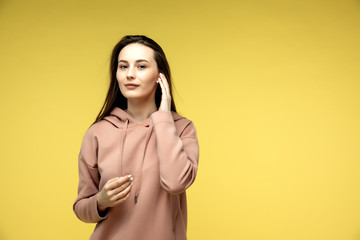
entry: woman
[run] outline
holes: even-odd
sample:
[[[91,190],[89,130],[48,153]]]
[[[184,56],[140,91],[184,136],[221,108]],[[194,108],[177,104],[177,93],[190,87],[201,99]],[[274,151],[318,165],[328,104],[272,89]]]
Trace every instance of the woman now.
[[[78,218],[85,222],[98,223],[90,239],[119,239],[123,240],[132,239],[180,240],[186,239],[187,215],[186,195],[185,190],[194,182],[198,166],[199,150],[195,127],[191,121],[177,114],[174,102],[172,98],[170,69],[164,53],[160,46],[151,39],[141,35],[123,37],[113,50],[110,64],[111,82],[105,102],[96,120],[90,127],[85,134],[79,155],[79,179],[78,196],[73,206],[74,211]]]

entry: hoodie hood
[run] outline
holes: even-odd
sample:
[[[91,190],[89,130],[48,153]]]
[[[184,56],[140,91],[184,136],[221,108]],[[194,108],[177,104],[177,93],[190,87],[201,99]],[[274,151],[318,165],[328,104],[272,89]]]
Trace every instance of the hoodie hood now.
[[[104,117],[104,119],[112,124],[117,128],[123,128],[124,125],[127,120],[129,121],[128,123],[128,127],[133,127],[138,125],[142,125],[147,127],[150,126],[151,122],[151,117],[147,118],[147,119],[140,123],[139,123],[130,115],[125,111],[119,107],[115,107],[110,113],[109,115]],[[174,121],[184,118],[175,112],[171,112],[173,117]]]

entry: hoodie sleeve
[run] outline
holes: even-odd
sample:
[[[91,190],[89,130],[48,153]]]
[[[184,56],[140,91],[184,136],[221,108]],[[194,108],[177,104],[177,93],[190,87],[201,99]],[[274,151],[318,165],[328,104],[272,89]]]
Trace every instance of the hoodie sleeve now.
[[[187,189],[194,181],[196,176],[199,156],[199,147],[194,124],[189,120],[179,136],[177,133],[174,121],[171,112],[165,111],[157,111],[151,115],[154,126],[157,142],[157,148],[159,157],[160,171],[160,180],[161,184],[166,191],[173,194],[181,193]]]
[[[96,195],[98,192],[100,175],[98,171],[97,164],[97,143],[96,138],[91,135],[93,135],[89,129],[86,133],[84,137],[82,145],[81,150],[78,157],[79,181],[78,190],[78,196],[73,205],[74,212],[79,219],[85,222],[90,223],[96,223],[103,219],[105,219],[108,215],[101,217],[98,212],[97,206]]]

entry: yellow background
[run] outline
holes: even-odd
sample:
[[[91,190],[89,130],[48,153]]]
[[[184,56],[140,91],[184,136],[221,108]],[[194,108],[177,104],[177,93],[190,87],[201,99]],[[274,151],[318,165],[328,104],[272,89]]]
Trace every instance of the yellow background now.
[[[0,0],[0,47],[1,113],[0,136],[1,152],[0,239],[88,239],[95,225],[79,221],[72,212],[72,204],[76,198],[78,181],[77,158],[83,135],[96,116],[104,100],[107,89],[109,57],[113,47],[124,34],[144,34],[156,40],[165,50],[171,65],[176,89],[174,96],[180,113],[193,120],[197,128],[200,145],[200,164],[196,182],[188,191],[189,218],[188,239],[301,240],[360,240],[360,125],[360,2],[356,0],[320,0],[286,1],[277,0],[217,1],[123,1],[119,0],[99,1],[90,0],[78,1]]]

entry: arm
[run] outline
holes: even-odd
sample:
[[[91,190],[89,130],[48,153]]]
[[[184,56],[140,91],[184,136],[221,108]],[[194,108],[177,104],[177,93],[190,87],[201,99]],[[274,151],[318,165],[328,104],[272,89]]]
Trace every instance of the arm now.
[[[194,181],[196,176],[199,156],[199,149],[195,126],[189,121],[182,132],[179,137],[176,131],[174,120],[170,111],[157,111],[151,115],[153,121],[157,142],[157,146],[160,168],[160,182],[164,189],[170,193],[176,194],[185,191]]]
[[[80,153],[78,159],[79,175],[78,196],[74,204],[73,205],[73,209],[77,217],[81,220],[85,222],[94,223],[98,222],[103,219],[106,218],[106,214],[102,216],[99,215],[97,203],[97,197],[96,195],[99,191],[99,183],[100,175],[97,168],[97,153],[96,155],[97,147],[97,143],[95,138],[93,138],[91,132],[88,130],[85,134]]]
[[[77,217],[84,222],[96,223],[106,218],[109,207],[110,208],[120,204],[129,198],[133,179],[130,175],[127,176],[117,177],[110,179],[106,182],[100,192],[99,188],[100,176],[98,169],[98,158],[97,154],[98,148],[98,142],[97,138],[93,133],[91,127],[85,134],[81,149],[79,156],[79,179],[78,196],[73,206],[73,209]]]
[[[98,193],[99,175],[97,168],[93,168],[87,165],[83,157],[79,153],[79,176],[78,197],[73,205],[73,209],[77,217],[81,220],[85,222],[92,223],[96,223],[108,216],[105,214],[101,216],[98,211],[97,198],[96,194]]]

